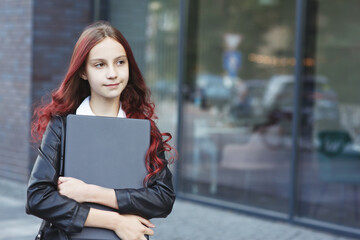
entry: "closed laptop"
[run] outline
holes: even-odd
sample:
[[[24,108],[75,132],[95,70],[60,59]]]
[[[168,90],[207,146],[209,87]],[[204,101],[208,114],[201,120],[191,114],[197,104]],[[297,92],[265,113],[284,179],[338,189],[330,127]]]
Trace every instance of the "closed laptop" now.
[[[89,184],[95,184],[103,187],[115,189],[128,188],[142,188],[144,179],[147,174],[145,163],[145,156],[150,144],[150,120],[105,117],[97,116],[73,115],[68,115],[66,127],[64,176],[77,178]],[[119,239],[113,231],[97,228],[89,228],[85,227],[81,233],[71,235],[72,239],[83,240],[89,240],[93,239],[102,240],[117,240]],[[88,203],[92,207],[105,210],[113,210],[113,209],[99,205]]]

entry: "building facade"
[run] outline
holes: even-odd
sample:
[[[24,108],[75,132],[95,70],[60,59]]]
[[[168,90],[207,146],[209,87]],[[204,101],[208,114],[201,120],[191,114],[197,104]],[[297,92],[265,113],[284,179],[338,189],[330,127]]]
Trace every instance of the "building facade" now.
[[[179,197],[230,209],[313,227],[346,235],[359,236],[360,138],[360,98],[358,93],[360,73],[358,66],[360,45],[359,14],[360,2],[355,0],[243,0],[239,1],[225,0],[172,0],[126,1],[104,0],[72,1],[1,1],[0,33],[8,45],[1,47],[0,62],[5,71],[0,72],[1,137],[0,152],[0,176],[25,181],[37,153],[28,142],[31,116],[33,105],[42,96],[58,85],[64,76],[73,46],[83,27],[94,20],[108,20],[121,31],[129,41],[140,67],[153,94],[160,130],[173,133],[173,142],[179,153],[179,159],[172,169],[175,174],[177,192]]]

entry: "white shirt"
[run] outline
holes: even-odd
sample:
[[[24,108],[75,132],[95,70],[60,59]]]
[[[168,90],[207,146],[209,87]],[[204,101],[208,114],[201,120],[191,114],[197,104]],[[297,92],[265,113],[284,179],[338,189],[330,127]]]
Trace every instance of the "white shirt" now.
[[[92,111],[90,105],[90,96],[86,97],[77,109],[76,111],[76,115],[83,115],[96,116]],[[123,110],[120,102],[120,106],[119,111],[117,117],[122,118],[126,118],[126,114]]]

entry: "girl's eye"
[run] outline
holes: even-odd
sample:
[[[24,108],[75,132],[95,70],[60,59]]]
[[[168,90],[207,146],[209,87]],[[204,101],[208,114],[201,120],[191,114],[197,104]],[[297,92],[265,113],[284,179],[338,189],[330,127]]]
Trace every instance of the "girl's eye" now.
[[[119,60],[117,63],[117,65],[122,65],[126,62],[123,60]]]
[[[96,68],[100,68],[104,66],[104,64],[102,63],[99,63],[95,64],[95,66]]]

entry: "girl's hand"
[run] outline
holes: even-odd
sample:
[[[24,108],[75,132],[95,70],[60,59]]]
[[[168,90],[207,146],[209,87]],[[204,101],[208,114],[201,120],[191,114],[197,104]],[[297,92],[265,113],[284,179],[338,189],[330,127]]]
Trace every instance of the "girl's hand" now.
[[[85,202],[87,202],[89,190],[88,192],[89,185],[82,181],[78,179],[70,177],[59,177],[58,182],[58,191],[60,194],[70,198],[80,203]]]
[[[151,228],[155,227],[155,225],[153,224],[148,220],[138,216],[134,215],[118,215],[120,216],[119,221],[116,222],[115,227],[113,230],[117,235],[117,236],[123,240],[146,240],[145,236],[143,235],[148,235],[153,236],[154,232]]]

